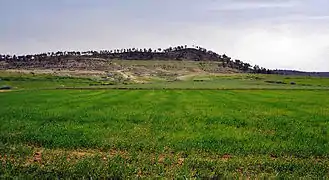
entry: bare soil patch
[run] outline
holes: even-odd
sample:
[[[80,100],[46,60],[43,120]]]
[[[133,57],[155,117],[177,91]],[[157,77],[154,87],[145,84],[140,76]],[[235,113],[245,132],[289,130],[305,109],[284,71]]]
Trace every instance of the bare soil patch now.
[[[0,90],[0,93],[9,92],[13,90],[11,90]]]

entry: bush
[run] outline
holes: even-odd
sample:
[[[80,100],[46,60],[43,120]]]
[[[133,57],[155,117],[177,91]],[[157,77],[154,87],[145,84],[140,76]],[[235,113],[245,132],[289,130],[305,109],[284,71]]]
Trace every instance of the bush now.
[[[267,83],[280,84],[288,84],[282,81],[264,81]]]
[[[1,90],[9,90],[13,88],[11,86],[3,85],[5,86],[1,86],[0,89]]]
[[[106,86],[115,85],[118,83],[112,82],[97,82],[89,84],[89,86]]]

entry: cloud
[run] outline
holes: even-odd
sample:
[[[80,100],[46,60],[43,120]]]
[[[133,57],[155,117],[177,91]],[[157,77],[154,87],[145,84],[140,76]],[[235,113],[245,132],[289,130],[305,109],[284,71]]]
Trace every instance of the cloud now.
[[[307,17],[303,16],[300,16],[299,20],[300,19],[316,20],[329,20],[329,15],[323,15],[321,16],[305,16]]]
[[[265,28],[261,28],[248,31],[240,37],[236,47],[232,51],[243,59],[250,59],[253,63],[262,65],[263,66],[275,69],[292,69],[314,71],[328,71],[329,62],[325,54],[328,54],[329,43],[327,42],[329,39],[329,33],[318,31],[311,32],[310,27],[304,26],[300,26],[280,25],[282,26],[276,29]]]
[[[243,1],[245,2],[229,2],[231,3],[218,4],[218,7],[213,8],[210,10],[217,11],[232,11],[251,10],[259,9],[278,8],[289,8],[294,7],[299,4],[295,1],[279,1],[275,2],[271,1],[247,1],[249,2]]]
[[[292,22],[315,22],[320,21],[325,22],[329,22],[329,15],[323,15],[305,14],[292,14],[288,15],[283,15],[281,16],[279,15],[275,17],[269,17],[265,19],[268,21],[270,21],[275,22],[273,21],[280,22],[287,22],[285,23]],[[262,20],[264,20],[263,18]]]

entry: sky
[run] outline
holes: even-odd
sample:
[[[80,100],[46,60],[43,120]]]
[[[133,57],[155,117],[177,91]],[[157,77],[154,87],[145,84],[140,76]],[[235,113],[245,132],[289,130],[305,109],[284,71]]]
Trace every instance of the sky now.
[[[329,0],[323,0],[55,0],[0,0],[0,54],[31,54],[44,52],[77,50],[81,51],[139,47],[164,48],[177,45],[198,45],[221,54],[227,54],[233,58],[272,69],[291,69],[309,71],[329,71]]]

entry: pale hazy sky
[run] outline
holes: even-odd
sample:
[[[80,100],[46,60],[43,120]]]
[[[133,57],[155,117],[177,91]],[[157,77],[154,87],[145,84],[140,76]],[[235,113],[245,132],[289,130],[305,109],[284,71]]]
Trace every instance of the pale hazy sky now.
[[[225,53],[234,58],[269,68],[306,70],[311,71],[329,71],[329,0],[0,0],[0,53],[18,54],[27,53],[35,53],[62,50],[94,50],[135,47],[167,47],[171,45],[199,45],[217,52],[221,54]]]

